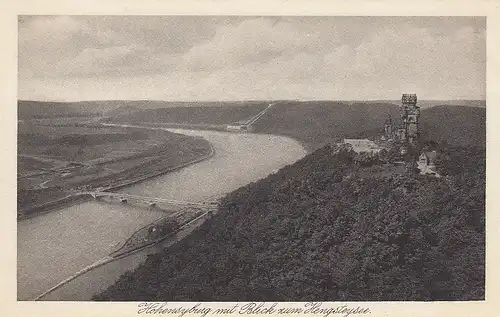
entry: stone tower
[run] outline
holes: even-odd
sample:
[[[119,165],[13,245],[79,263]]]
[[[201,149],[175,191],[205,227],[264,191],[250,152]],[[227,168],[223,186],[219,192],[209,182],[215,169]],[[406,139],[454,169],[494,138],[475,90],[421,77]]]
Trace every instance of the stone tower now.
[[[385,123],[384,131],[384,135],[387,140],[389,140],[393,138],[393,133],[392,120],[390,116],[389,116]]]
[[[419,123],[420,109],[417,105],[417,94],[403,94],[402,97],[401,113],[402,127],[404,130],[404,140],[410,144],[415,145],[418,143],[419,137]]]

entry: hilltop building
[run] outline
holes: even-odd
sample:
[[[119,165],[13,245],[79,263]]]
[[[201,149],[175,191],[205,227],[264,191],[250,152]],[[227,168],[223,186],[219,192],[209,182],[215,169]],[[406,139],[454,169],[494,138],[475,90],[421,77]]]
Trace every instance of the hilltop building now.
[[[401,158],[409,153],[415,153],[419,148],[420,137],[419,126],[420,109],[417,105],[417,98],[416,94],[402,94],[402,103],[400,107],[400,122],[394,124],[390,115],[384,124],[384,133],[376,137],[375,141],[367,139],[344,139],[342,143],[337,143],[338,149],[345,149],[352,150],[358,154],[373,156],[381,152],[382,150],[397,149]],[[430,176],[441,177],[436,171],[435,161],[436,155],[436,151],[422,151],[417,161],[417,166],[421,174]]]
[[[419,157],[419,159],[417,162],[417,166],[420,171],[420,174],[425,175],[429,175],[437,177],[441,177],[440,176],[436,171],[435,161],[436,155],[436,151],[431,151],[429,152],[422,152]]]
[[[340,146],[350,149],[359,154],[359,153],[363,153],[376,154],[380,152],[384,148],[378,145],[374,142],[368,139],[345,139],[344,138],[343,143],[337,144]]]
[[[391,116],[386,121],[384,127],[384,134],[380,139],[384,141],[395,141],[410,145],[417,146],[419,139],[419,125],[420,109],[417,105],[417,98],[416,94],[402,94],[402,103],[400,107],[400,123],[396,126],[394,125]]]
[[[419,125],[420,109],[417,105],[417,98],[416,94],[402,94],[402,103],[400,107],[400,123],[396,128],[393,124],[391,117],[385,122],[383,140],[396,141],[415,146],[418,144],[419,138]]]
[[[420,109],[417,105],[417,94],[402,94],[402,104],[400,108],[402,124],[401,128],[404,129],[404,138],[401,138],[410,144],[415,145],[418,143],[419,135],[419,123]]]

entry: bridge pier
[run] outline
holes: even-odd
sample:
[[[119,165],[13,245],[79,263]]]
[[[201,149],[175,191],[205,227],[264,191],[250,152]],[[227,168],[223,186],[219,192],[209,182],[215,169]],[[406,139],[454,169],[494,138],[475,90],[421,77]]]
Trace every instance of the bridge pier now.
[[[197,209],[217,209],[219,203],[216,201],[195,202],[175,200],[171,199],[166,199],[151,197],[147,197],[134,195],[123,193],[118,193],[99,191],[82,191],[81,194],[86,194],[90,195],[96,200],[103,199],[101,198],[106,197],[112,200],[118,200],[122,203],[128,203],[130,200],[140,202],[142,205],[147,204],[151,208],[157,208],[159,203],[163,203],[175,206],[182,207],[189,207]]]

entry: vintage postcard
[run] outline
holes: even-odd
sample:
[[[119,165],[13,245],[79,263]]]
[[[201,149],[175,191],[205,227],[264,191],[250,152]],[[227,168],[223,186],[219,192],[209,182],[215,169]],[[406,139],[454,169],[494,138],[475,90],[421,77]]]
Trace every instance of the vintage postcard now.
[[[7,258],[4,270],[9,282],[4,298],[14,316],[119,316],[153,315],[172,316],[267,315],[348,316],[493,315],[495,289],[496,205],[493,165],[498,162],[495,151],[498,59],[494,38],[498,37],[499,9],[493,2],[418,5],[412,13],[403,4],[389,1],[380,8],[367,1],[342,7],[318,1],[316,7],[294,2],[239,6],[222,1],[176,5],[145,1],[140,5],[110,1],[99,5],[63,4],[53,9],[34,1],[10,6],[3,23],[11,32],[3,61],[8,74],[4,110],[5,136],[13,136],[5,151],[5,215]]]

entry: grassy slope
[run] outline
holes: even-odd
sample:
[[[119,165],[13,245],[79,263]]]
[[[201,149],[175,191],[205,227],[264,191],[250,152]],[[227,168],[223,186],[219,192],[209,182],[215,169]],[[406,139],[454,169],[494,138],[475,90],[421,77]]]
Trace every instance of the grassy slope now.
[[[477,148],[442,148],[438,160],[440,173],[449,177],[435,179],[405,174],[386,177],[369,171],[377,167],[367,167],[362,173],[354,171],[349,155],[334,156],[327,147],[314,152],[298,162],[281,170],[276,174],[232,192],[225,200],[221,213],[208,221],[180,243],[151,257],[133,273],[124,274],[115,285],[93,299],[99,300],[196,301],[228,300],[232,301],[389,300],[467,300],[484,298],[484,201],[485,179],[484,150]]]

